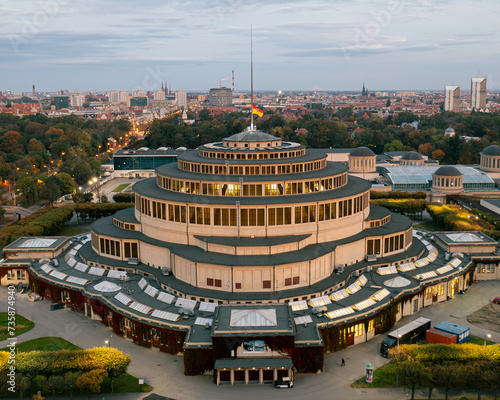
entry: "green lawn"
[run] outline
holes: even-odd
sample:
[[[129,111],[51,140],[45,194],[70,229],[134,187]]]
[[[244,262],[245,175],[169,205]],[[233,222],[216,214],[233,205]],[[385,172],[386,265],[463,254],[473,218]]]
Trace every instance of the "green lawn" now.
[[[18,314],[15,315],[15,335],[10,335],[8,329],[8,312],[0,312],[0,341],[6,340],[10,337],[15,337],[21,334],[30,330],[34,327],[34,323],[31,321]]]
[[[365,382],[367,377],[363,376],[351,384],[352,387],[357,388],[390,388],[395,387],[396,366],[395,362],[391,361],[386,364],[374,370],[373,375],[373,382],[370,384]]]
[[[79,350],[79,347],[64,339],[57,337],[44,337],[24,342],[21,340],[18,346],[18,352],[41,351],[47,351],[70,350]],[[5,348],[0,351],[7,351],[7,348]]]
[[[140,386],[137,378],[126,373],[121,376],[114,379],[114,393],[126,393],[149,392],[153,388],[146,384]],[[111,393],[110,379],[105,377],[101,386],[101,393]]]
[[[420,229],[430,231],[441,231],[446,230],[441,225],[437,224],[433,221],[429,221],[421,224],[417,224],[412,227],[415,229]]]
[[[88,229],[86,228],[71,226],[67,225],[53,235],[51,236],[72,236],[89,232],[90,230],[90,226]]]
[[[479,345],[484,345],[484,338],[477,337],[473,336],[470,336],[468,342],[469,343]],[[494,345],[495,343],[495,342],[488,340],[486,340],[486,345]]]
[[[126,184],[122,184],[117,187],[113,190],[111,191],[114,192],[120,192],[124,190],[124,189],[130,185],[130,183],[124,183]]]

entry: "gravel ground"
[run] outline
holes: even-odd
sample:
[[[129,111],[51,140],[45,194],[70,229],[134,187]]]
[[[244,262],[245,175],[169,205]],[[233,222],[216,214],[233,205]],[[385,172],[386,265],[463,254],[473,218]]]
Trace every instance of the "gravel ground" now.
[[[486,330],[500,332],[500,304],[490,303],[471,314],[467,315],[467,321]]]

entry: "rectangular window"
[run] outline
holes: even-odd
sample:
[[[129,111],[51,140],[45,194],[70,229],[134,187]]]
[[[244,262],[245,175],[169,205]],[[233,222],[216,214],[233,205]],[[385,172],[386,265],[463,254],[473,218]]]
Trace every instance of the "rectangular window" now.
[[[214,286],[214,282],[213,278],[207,278],[207,286]]]
[[[248,226],[249,219],[248,218],[248,210],[246,209],[242,209],[241,212],[241,226]]]
[[[295,224],[300,224],[302,222],[301,219],[301,207],[299,206],[297,207],[295,207]]]
[[[217,287],[222,287],[222,283],[220,279],[214,279],[214,286]]]
[[[285,278],[285,286],[291,286],[292,284],[292,278]]]
[[[263,288],[266,289],[270,289],[271,287],[271,282],[270,280],[267,280],[263,281]]]
[[[297,277],[293,277],[293,285],[299,284],[300,282],[300,278],[298,275]]]
[[[276,210],[277,209],[271,208],[269,209],[268,210],[268,224],[269,226],[273,226],[277,223],[275,223]]]
[[[257,212],[257,225],[260,226],[264,226],[265,224],[265,210],[263,209],[258,209]]]
[[[138,258],[138,244],[136,243],[131,243],[132,247],[132,257],[134,258]]]
[[[242,288],[242,284],[240,283],[235,283],[235,289],[241,289]]]
[[[210,225],[210,208],[204,208],[204,224],[206,225]]]
[[[215,210],[214,208],[214,225],[218,226],[221,225],[222,221],[221,220],[221,209],[216,208]]]
[[[124,243],[124,248],[125,258],[130,258],[131,256],[131,243]]]

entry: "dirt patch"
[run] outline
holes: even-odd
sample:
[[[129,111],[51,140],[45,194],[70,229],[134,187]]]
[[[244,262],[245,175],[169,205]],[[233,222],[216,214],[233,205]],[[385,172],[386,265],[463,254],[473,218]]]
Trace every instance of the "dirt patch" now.
[[[467,316],[467,321],[472,324],[476,325],[486,330],[492,330],[490,331],[500,332],[500,305],[491,303],[473,313]]]

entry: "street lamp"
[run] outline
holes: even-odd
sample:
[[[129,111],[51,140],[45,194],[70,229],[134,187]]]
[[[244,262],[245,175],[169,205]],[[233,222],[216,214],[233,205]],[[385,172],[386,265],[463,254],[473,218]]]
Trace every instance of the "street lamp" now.
[[[109,346],[107,347],[110,348],[110,346],[112,335],[111,335],[109,340],[105,340],[105,344]]]
[[[487,337],[488,339],[491,338],[491,334],[486,334],[484,329],[481,330],[483,330],[484,340],[484,350],[486,350],[486,345]]]

